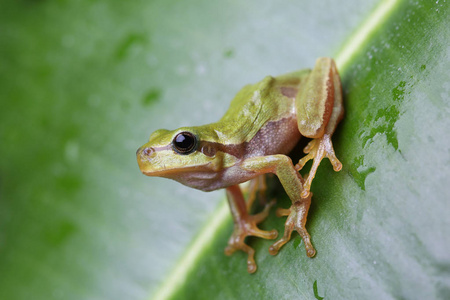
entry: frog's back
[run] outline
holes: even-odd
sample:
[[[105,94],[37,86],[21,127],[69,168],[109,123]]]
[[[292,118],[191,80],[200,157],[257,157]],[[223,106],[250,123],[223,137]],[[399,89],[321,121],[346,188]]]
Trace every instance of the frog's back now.
[[[266,155],[289,152],[299,140],[300,134],[297,128],[295,108],[295,95],[302,76],[285,75],[278,78],[268,76],[258,83],[245,86],[236,96],[231,103],[230,108],[218,123],[215,123],[216,129],[220,132],[227,132],[227,143],[236,144],[241,144],[245,149],[246,156],[255,156]]]
[[[236,96],[231,103],[230,107],[226,113],[216,125],[220,124],[222,130],[231,134],[231,139],[237,142],[249,142],[268,122],[272,122],[286,117],[294,113],[294,107],[295,103],[294,98],[284,96],[280,91],[280,89],[275,87],[277,80],[269,75],[260,82],[252,85],[245,86]]]

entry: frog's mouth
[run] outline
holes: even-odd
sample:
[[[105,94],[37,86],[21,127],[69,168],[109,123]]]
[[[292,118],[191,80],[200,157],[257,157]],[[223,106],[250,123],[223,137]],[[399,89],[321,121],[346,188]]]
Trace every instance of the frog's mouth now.
[[[144,162],[138,161],[139,167],[142,173],[147,176],[156,177],[162,177],[174,179],[178,177],[188,177],[186,176],[195,177],[204,177],[200,174],[212,173],[213,171],[207,166],[212,163],[208,163],[204,165],[196,166],[189,166],[173,168],[162,166],[158,169],[152,168],[152,165]]]
[[[211,172],[211,162],[206,163],[203,165],[188,165],[184,166],[167,164],[156,159],[152,160],[152,159],[138,152],[137,159],[138,165],[142,173],[147,176],[156,177],[161,177],[174,178],[189,173],[198,173]]]

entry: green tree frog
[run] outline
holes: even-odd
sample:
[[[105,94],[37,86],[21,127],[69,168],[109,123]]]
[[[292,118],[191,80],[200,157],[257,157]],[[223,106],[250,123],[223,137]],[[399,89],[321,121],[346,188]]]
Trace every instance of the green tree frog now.
[[[268,76],[258,83],[246,86],[235,96],[227,112],[218,122],[202,126],[184,127],[174,130],[158,130],[151,134],[149,141],[137,150],[137,159],[141,172],[146,175],[170,178],[190,187],[205,191],[210,191],[225,188],[229,205],[234,222],[234,231],[225,250],[226,255],[230,255],[238,249],[248,253],[247,268],[249,273],[255,272],[257,268],[254,258],[255,250],[244,242],[246,236],[255,236],[267,239],[276,239],[277,230],[266,231],[259,229],[256,225],[266,218],[273,202],[267,204],[262,212],[254,215],[249,215],[249,205],[245,200],[239,184],[250,180],[257,181],[263,174],[272,173],[277,176],[292,202],[290,209],[278,209],[277,216],[287,216],[284,235],[268,249],[271,255],[275,255],[283,245],[289,241],[294,230],[298,232],[304,242],[307,256],[313,257],[316,253],[305,226],[311,199],[310,187],[321,160],[325,157],[329,158],[334,170],[339,171],[343,166],[334,153],[331,137],[344,113],[340,78],[334,60],[330,58],[318,58],[314,70],[303,70],[276,77]],[[307,154],[295,166],[288,154],[298,142],[301,136],[312,138],[303,151]],[[310,158],[314,160],[311,169],[304,179],[298,172]]]

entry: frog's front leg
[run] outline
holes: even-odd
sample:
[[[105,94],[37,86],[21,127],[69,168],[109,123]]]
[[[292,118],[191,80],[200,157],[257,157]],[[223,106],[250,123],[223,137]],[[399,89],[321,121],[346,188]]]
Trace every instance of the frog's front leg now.
[[[248,254],[247,265],[247,269],[249,273],[254,273],[257,268],[254,258],[255,250],[243,242],[247,236],[255,236],[267,239],[273,239],[277,237],[278,233],[276,230],[266,231],[259,229],[256,225],[264,220],[268,215],[270,207],[274,205],[274,201],[267,204],[261,213],[254,215],[249,215],[243,195],[239,185],[234,185],[227,188],[227,197],[234,223],[234,230],[229,240],[228,245],[225,250],[225,255],[230,255],[237,250],[242,250]]]
[[[269,248],[269,253],[272,255],[276,255],[282,246],[290,240],[292,232],[295,230],[297,231],[305,243],[306,253],[308,257],[313,257],[316,252],[310,241],[310,236],[306,230],[305,225],[306,224],[308,211],[310,206],[312,193],[309,193],[309,196],[293,203],[289,209],[285,209],[279,208],[276,213],[278,217],[287,216],[288,217],[285,223],[285,231],[283,237],[275,243]]]
[[[244,169],[262,174],[263,173],[274,173],[279,179],[285,190],[292,202],[292,206],[288,209],[278,209],[277,214],[281,216],[288,215],[285,225],[285,232],[283,238],[278,241],[269,248],[269,253],[273,255],[277,254],[279,249],[290,240],[291,234],[295,229],[299,233],[305,244],[306,252],[309,257],[313,257],[316,252],[311,242],[310,236],[305,228],[309,206],[311,201],[311,194],[305,198],[301,198],[302,186],[303,180],[301,176],[295,169],[291,159],[288,156],[279,154],[261,157],[248,158],[242,165]]]
[[[331,140],[331,137],[343,116],[342,89],[339,75],[334,61],[330,58],[319,58],[316,63],[315,67],[311,72],[296,98],[296,103],[298,127],[302,135],[314,139],[305,147],[304,151],[307,155],[301,159],[296,166],[296,170],[302,169],[306,162],[313,158],[313,164],[303,186],[302,197],[304,198],[308,197],[312,181],[314,178],[318,167],[321,161],[324,157],[328,157],[335,171],[341,170],[342,166],[341,162],[336,157]]]

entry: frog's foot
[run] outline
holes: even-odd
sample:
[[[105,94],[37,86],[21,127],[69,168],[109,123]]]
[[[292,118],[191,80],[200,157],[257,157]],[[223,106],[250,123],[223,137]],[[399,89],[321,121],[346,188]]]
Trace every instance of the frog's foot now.
[[[248,254],[247,265],[247,269],[249,273],[254,273],[257,268],[254,258],[255,250],[243,242],[247,236],[255,236],[260,237],[266,239],[275,239],[278,234],[277,230],[265,231],[258,228],[257,225],[265,219],[268,215],[270,209],[275,203],[275,201],[272,201],[265,206],[264,210],[260,213],[253,215],[247,215],[239,220],[235,221],[234,231],[231,236],[229,240],[228,245],[225,249],[225,254],[230,255],[237,250],[242,250]]]
[[[283,237],[268,248],[271,255],[275,255],[279,252],[280,248],[290,240],[293,230],[296,230],[304,241],[307,257],[313,257],[316,252],[311,242],[310,236],[307,231],[305,227],[307,216],[308,210],[310,205],[311,199],[312,194],[310,193],[308,197],[297,201],[288,209],[277,209],[277,216],[288,216],[285,225],[285,231]]]
[[[307,155],[300,159],[298,163],[296,164],[295,169],[299,171],[303,168],[306,163],[311,159],[313,159],[313,164],[309,173],[303,185],[303,190],[300,197],[305,198],[309,196],[311,184],[315,176],[318,167],[321,161],[326,156],[330,161],[333,167],[334,171],[340,171],[342,167],[342,163],[338,160],[335,154],[331,140],[331,136],[329,134],[325,134],[320,138],[314,139],[308,143],[308,144],[304,149],[304,151]]]

